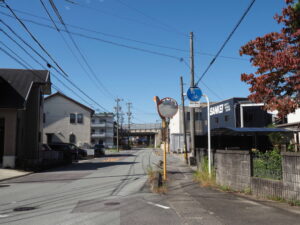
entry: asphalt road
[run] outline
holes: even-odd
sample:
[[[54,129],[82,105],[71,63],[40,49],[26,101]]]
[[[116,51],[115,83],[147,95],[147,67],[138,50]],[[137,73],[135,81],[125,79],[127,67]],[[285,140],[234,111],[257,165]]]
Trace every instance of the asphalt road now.
[[[6,181],[0,183],[0,224],[17,225],[95,225],[120,225],[197,225],[300,225],[300,208],[291,208],[284,205],[279,207],[275,204],[244,198],[231,193],[226,193],[207,188],[202,188],[192,181],[192,171],[180,160],[172,155],[168,155],[169,171],[169,180],[168,193],[164,195],[151,193],[145,185],[147,178],[147,167],[156,163],[161,157],[151,149],[138,149],[114,154],[101,158],[81,161],[71,165]]]
[[[102,225],[117,224],[157,224],[153,220],[160,222],[166,220],[172,224],[179,224],[168,217],[177,218],[174,211],[161,208],[155,205],[157,201],[164,202],[156,195],[144,190],[144,186],[147,179],[147,166],[157,161],[157,156],[154,154],[152,149],[141,149],[123,152],[119,154],[108,155],[102,158],[81,161],[72,165],[55,169],[45,172],[33,174],[0,183],[0,224],[19,225],[37,225],[98,224]]]

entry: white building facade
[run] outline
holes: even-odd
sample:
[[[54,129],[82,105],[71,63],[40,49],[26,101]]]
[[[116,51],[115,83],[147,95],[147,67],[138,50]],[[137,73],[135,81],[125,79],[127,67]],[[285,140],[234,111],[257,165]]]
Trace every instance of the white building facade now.
[[[78,102],[73,99],[62,94],[58,92],[45,98],[44,105],[44,116],[43,120],[44,124],[44,143],[53,143],[55,142],[72,143],[80,147],[84,147],[91,144],[91,118],[94,111],[90,108]]]
[[[112,148],[114,144],[114,114],[112,113],[97,113],[93,115],[91,122],[91,143],[92,145],[97,144],[102,144],[107,148]]]
[[[291,113],[287,115],[287,123],[283,124],[277,125],[277,127],[280,127],[288,129],[294,131],[294,136],[292,144],[294,145],[294,150],[296,151],[300,151],[300,108],[297,108],[294,113]]]

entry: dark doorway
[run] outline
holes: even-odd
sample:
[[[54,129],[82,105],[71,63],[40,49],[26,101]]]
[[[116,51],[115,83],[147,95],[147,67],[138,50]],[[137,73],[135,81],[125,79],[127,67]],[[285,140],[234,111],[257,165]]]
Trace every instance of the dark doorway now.
[[[0,118],[0,163],[2,163],[4,151],[4,138],[5,128],[4,123],[5,125],[4,121],[5,122],[4,118]]]

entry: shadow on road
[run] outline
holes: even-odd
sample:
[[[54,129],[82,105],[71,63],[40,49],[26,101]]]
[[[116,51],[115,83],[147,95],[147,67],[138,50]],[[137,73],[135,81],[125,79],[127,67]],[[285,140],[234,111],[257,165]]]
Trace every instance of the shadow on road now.
[[[62,167],[56,168],[51,169],[47,171],[38,173],[39,174],[48,172],[73,171],[77,171],[96,170],[102,168],[111,166],[115,166],[126,165],[134,164],[137,162],[131,162],[115,161],[109,162],[111,161],[88,161],[86,162],[74,163],[70,165]]]

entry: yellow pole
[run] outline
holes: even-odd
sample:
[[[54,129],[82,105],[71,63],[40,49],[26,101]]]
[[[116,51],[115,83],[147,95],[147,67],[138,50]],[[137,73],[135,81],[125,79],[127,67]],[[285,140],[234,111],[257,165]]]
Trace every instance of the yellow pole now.
[[[162,121],[163,131],[165,135],[164,136],[164,148],[163,163],[163,180],[166,181],[167,179],[167,157],[166,159],[167,150],[166,146],[167,142],[166,144],[167,140],[166,142],[167,139],[166,134],[167,136],[166,127],[166,121],[164,118]]]

